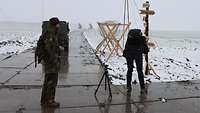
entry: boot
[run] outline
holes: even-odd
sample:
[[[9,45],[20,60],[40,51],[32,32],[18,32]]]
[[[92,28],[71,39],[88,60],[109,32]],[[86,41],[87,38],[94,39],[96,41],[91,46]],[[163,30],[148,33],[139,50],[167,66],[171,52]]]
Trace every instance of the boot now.
[[[132,89],[131,84],[131,78],[127,76],[127,92],[131,92]]]

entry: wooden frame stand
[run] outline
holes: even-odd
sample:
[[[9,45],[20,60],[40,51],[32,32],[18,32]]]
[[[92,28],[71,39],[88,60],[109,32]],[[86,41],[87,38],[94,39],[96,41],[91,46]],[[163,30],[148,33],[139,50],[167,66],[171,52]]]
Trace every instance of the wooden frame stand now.
[[[125,34],[128,30],[131,24],[132,23],[125,24],[110,22],[105,22],[101,23],[100,22],[96,23],[98,24],[100,31],[100,32],[103,37],[103,39],[97,47],[96,49],[97,51],[96,50],[97,54],[99,52],[105,52],[105,50],[108,50],[109,54],[107,58],[106,57],[106,61],[108,61],[110,57],[114,54],[120,55],[119,54],[119,50],[122,54],[123,53],[123,49],[121,44],[120,43],[120,42],[124,37]],[[120,34],[117,36],[116,34],[121,30]],[[122,27],[123,27],[123,29],[119,29]]]

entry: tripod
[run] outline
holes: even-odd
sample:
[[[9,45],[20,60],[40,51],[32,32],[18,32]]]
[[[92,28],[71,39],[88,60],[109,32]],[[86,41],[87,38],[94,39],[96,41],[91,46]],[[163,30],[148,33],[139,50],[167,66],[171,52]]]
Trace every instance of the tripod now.
[[[107,67],[109,66],[108,65],[103,64],[104,68],[104,72],[102,77],[100,81],[96,90],[95,91],[95,97],[101,84],[105,76],[105,91],[107,87],[108,84],[109,92],[109,97],[113,98],[112,97],[112,94],[110,86],[110,80],[108,74],[108,68],[110,71],[111,69]]]

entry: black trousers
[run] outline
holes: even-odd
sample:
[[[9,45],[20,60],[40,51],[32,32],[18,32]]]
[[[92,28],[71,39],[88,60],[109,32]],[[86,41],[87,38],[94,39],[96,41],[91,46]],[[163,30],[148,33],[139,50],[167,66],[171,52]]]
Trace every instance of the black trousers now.
[[[57,86],[58,78],[58,73],[48,73],[46,74],[45,75],[44,82],[42,90],[41,99],[41,103],[46,103],[50,100],[55,100],[56,86]]]
[[[143,88],[144,88],[144,81],[143,66],[143,59],[142,52],[138,51],[134,51],[130,53],[126,56],[127,65],[128,69],[127,74],[127,87],[131,87],[132,75],[133,70],[134,66],[133,63],[135,59],[136,67],[137,71],[140,84],[140,87]]]

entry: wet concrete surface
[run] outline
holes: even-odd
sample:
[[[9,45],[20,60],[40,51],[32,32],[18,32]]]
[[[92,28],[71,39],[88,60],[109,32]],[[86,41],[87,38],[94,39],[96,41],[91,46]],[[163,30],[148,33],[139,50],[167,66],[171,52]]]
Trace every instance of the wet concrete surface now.
[[[146,101],[158,101],[161,99],[159,98],[173,99],[193,97],[197,97],[200,96],[200,82],[198,81],[193,82],[195,83],[189,83],[191,84],[185,83],[180,84],[179,82],[161,83],[155,83],[149,84],[147,90],[148,90],[146,98]],[[139,101],[139,98],[136,96],[140,95],[139,88],[140,87],[133,87],[132,92],[132,97],[130,97],[136,101]],[[125,95],[126,95],[125,86],[117,86],[116,88],[122,93]]]
[[[33,50],[27,51],[19,55],[16,55],[0,62],[0,113],[199,113],[200,109],[200,81],[175,82],[167,83],[152,83],[148,85],[148,92],[145,94],[140,94],[140,90],[138,85],[133,85],[133,89],[131,93],[127,93],[125,86],[115,86],[111,85],[113,97],[111,101],[108,97],[108,91],[105,91],[103,86],[101,86],[97,94],[97,97],[94,96],[94,92],[102,75],[102,69],[99,63],[89,45],[86,40],[82,36],[81,31],[72,32],[72,36],[70,40],[70,48],[69,55],[67,58],[66,53],[63,53],[61,70],[59,74],[59,81],[56,93],[56,100],[61,103],[61,107],[59,109],[47,108],[41,108],[40,103],[41,88],[42,88],[44,74],[42,71],[42,67],[40,64],[35,70],[33,60],[34,62],[34,57]],[[160,101],[164,99],[166,101]]]
[[[0,68],[17,68],[22,69],[26,67],[32,63],[33,63],[34,53],[30,52],[24,52],[26,53],[22,53],[18,55],[14,55],[11,57],[5,60],[1,61],[0,66]]]
[[[20,69],[9,69],[5,68],[7,69],[3,68],[0,68],[0,82],[1,84],[4,83],[10,78],[16,75],[19,70]]]

